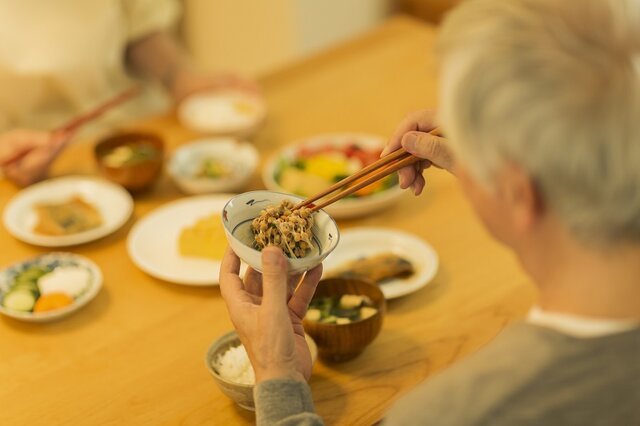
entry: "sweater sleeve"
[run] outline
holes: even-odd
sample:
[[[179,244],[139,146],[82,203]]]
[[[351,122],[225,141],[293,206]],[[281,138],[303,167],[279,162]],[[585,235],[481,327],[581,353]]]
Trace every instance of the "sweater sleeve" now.
[[[276,379],[263,382],[254,387],[257,425],[262,426],[270,425],[285,426],[315,426],[324,425],[322,418],[315,413],[311,392],[307,383],[292,380]]]

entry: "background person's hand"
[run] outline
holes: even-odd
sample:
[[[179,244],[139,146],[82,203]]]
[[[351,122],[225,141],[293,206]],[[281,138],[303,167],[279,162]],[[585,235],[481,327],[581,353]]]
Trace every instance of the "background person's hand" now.
[[[288,263],[280,248],[271,246],[264,249],[262,253],[263,275],[249,268],[243,281],[239,276],[240,260],[229,247],[223,258],[220,275],[220,288],[232,321],[243,344],[247,351],[256,375],[256,383],[271,379],[285,378],[303,381],[310,377],[312,365],[309,349],[305,339],[302,321],[322,273],[321,265],[306,273],[303,279],[301,275],[288,276]]]
[[[15,129],[0,135],[0,168],[6,178],[21,186],[26,186],[45,178],[51,164],[60,152],[70,136],[66,134],[20,129]]]
[[[399,124],[390,140],[380,156],[383,156],[402,147],[411,154],[424,159],[412,165],[399,170],[400,187],[404,189],[411,187],[415,195],[419,195],[425,187],[426,182],[422,172],[432,165],[446,170],[453,173],[454,157],[446,143],[446,139],[427,133],[437,127],[435,123],[435,110],[420,110],[410,114]]]
[[[133,72],[145,77],[149,77],[158,80],[172,96],[174,101],[178,103],[191,94],[204,91],[213,90],[235,89],[245,91],[257,96],[261,96],[259,86],[253,81],[231,73],[226,74],[222,73],[214,74],[202,71],[192,63],[187,54],[171,32],[164,31],[158,31],[149,34],[130,43],[127,47],[125,58],[127,64]]]

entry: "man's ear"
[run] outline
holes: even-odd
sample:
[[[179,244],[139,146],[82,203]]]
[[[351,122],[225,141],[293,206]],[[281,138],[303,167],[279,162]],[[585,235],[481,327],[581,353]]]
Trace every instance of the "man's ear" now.
[[[499,193],[502,198],[504,203],[510,206],[512,217],[512,222],[515,228],[519,232],[526,232],[531,230],[536,227],[541,219],[544,212],[543,198],[533,179],[522,167],[512,163],[507,163],[501,172],[498,181]]]

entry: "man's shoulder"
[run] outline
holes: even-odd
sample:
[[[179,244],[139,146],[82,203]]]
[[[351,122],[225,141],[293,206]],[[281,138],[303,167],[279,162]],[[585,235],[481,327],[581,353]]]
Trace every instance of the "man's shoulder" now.
[[[526,379],[521,375],[537,374],[533,371],[539,369],[532,365],[544,365],[552,356],[552,350],[545,336],[540,334],[537,329],[521,323],[509,327],[502,332],[488,345],[443,371],[432,376],[396,404],[390,414],[389,419],[403,418],[403,413],[415,411],[415,407],[421,407],[421,414],[430,417],[437,415],[439,425],[468,423],[469,419],[475,419],[483,411]],[[522,366],[527,365],[526,371]]]
[[[540,413],[562,404],[572,405],[571,394],[564,402],[552,395],[562,395],[565,389],[578,387],[588,381],[590,386],[605,388],[591,380],[592,373],[608,363],[607,357],[598,357],[597,353],[610,342],[595,340],[585,342],[546,328],[524,323],[519,323],[505,329],[495,340],[477,352],[429,379],[399,402],[390,413],[389,419],[391,424],[412,424],[406,414],[411,413],[426,421],[437,419],[437,425],[484,424],[482,419],[495,420],[510,410],[517,410],[520,415],[533,418]],[[610,376],[608,385],[625,382],[620,370],[620,377]],[[593,389],[592,394],[597,395],[599,390]]]

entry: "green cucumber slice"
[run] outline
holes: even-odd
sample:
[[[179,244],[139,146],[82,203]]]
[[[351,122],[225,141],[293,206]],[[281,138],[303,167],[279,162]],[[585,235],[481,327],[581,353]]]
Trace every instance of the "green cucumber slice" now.
[[[39,289],[37,285],[38,284],[27,282],[20,282],[15,284],[13,285],[15,286],[11,287],[11,291],[14,291],[19,289],[23,289],[38,293],[39,293]]]
[[[3,300],[3,305],[7,308],[11,310],[26,312],[32,311],[36,301],[36,297],[33,292],[25,289],[19,289],[8,292],[4,297]]]
[[[22,272],[16,277],[16,281],[37,281],[41,277],[49,272],[48,270],[35,266],[33,266],[27,269]]]

